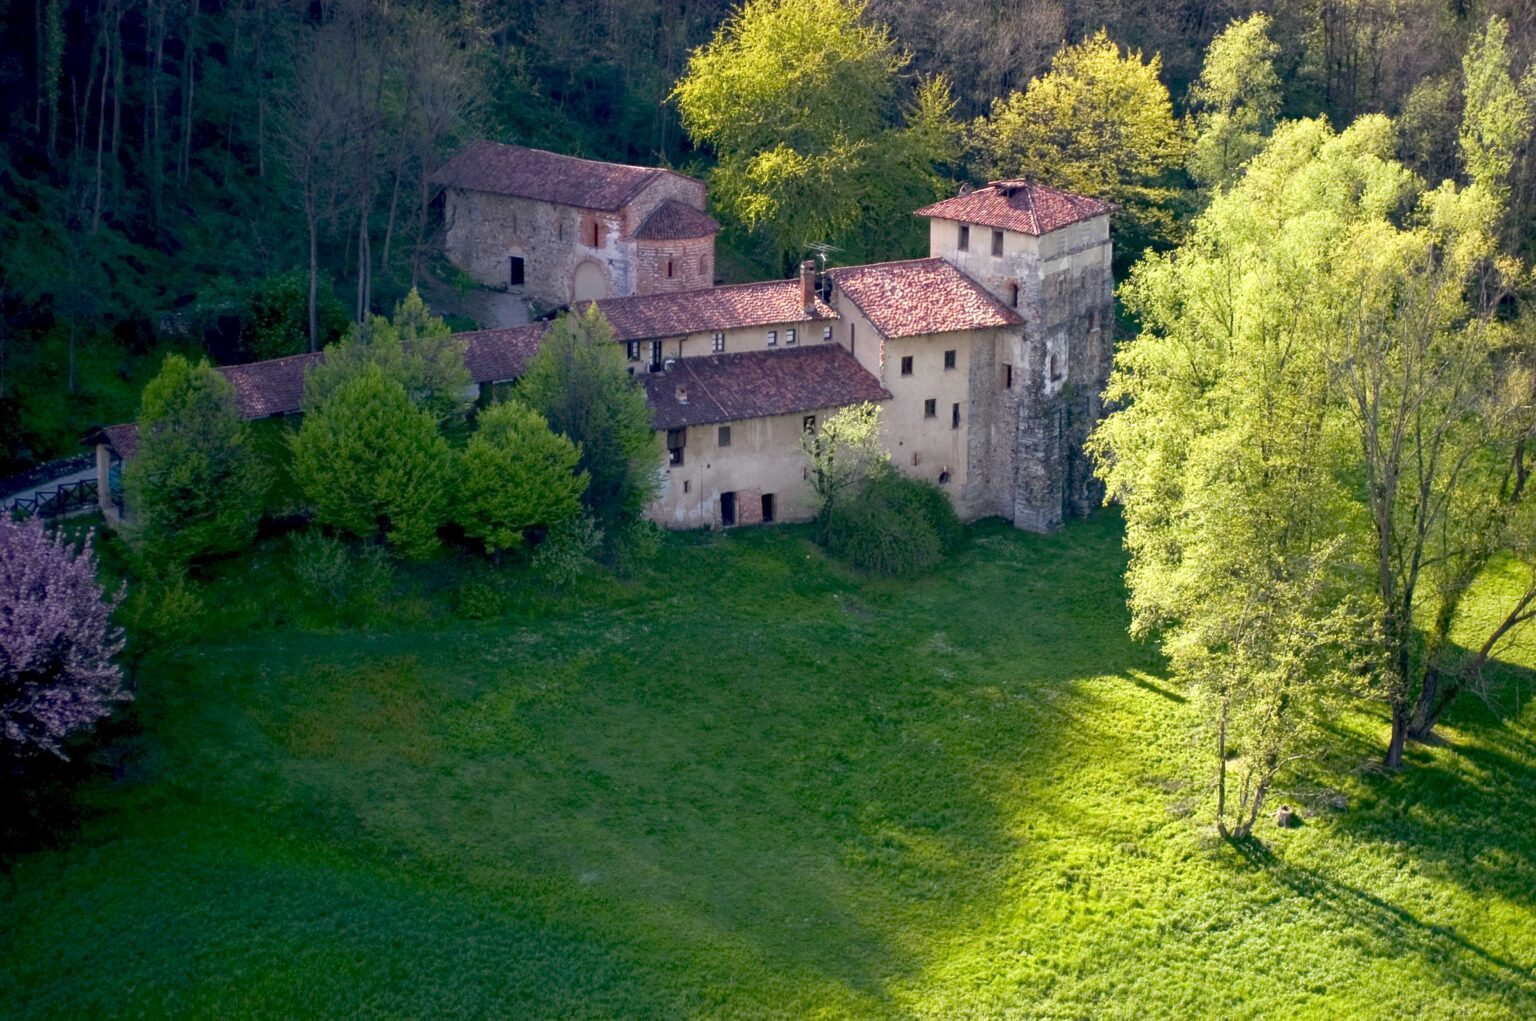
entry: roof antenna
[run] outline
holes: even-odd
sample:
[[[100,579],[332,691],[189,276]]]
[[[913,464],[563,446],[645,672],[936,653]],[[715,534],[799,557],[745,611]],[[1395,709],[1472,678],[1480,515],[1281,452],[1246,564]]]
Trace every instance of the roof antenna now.
[[[808,245],[809,250],[814,253],[818,263],[818,280],[817,291],[823,301],[828,301],[830,297],[830,283],[827,278],[826,274],[828,258],[830,254],[842,252],[841,248],[826,242],[813,242]]]

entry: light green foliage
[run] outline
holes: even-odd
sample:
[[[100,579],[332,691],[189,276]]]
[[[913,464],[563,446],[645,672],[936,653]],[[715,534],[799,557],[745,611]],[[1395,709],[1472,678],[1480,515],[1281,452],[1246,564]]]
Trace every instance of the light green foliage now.
[[[1200,78],[1191,86],[1190,97],[1197,133],[1187,161],[1191,175],[1205,187],[1222,189],[1230,185],[1244,163],[1262,148],[1264,139],[1273,128],[1280,104],[1280,82],[1273,65],[1280,48],[1269,38],[1271,19],[1262,12],[1232,23],[1215,37],[1207,51]]]
[[[480,539],[490,553],[521,547],[528,528],[556,526],[581,511],[580,498],[587,485],[587,473],[578,470],[579,450],[566,436],[552,432],[543,416],[520,402],[512,401],[494,405],[477,415],[476,428],[459,458],[459,495],[453,514],[469,536]]]
[[[1536,66],[1521,87],[1511,79],[1507,24],[1502,18],[1491,18],[1483,33],[1470,41],[1463,62],[1465,93],[1464,111],[1459,134],[1459,146],[1464,168],[1471,179],[1501,198],[1508,195],[1516,157],[1529,140],[1536,97]]]
[[[1409,663],[1422,617],[1405,629],[1391,607],[1410,589],[1410,618],[1436,602],[1429,564],[1481,568],[1467,559],[1480,505],[1500,494],[1496,476],[1514,452],[1508,404],[1494,378],[1495,350],[1510,339],[1465,304],[1467,274],[1489,255],[1487,226],[1496,210],[1481,191],[1420,193],[1420,182],[1393,160],[1391,123],[1376,115],[1337,135],[1322,120],[1284,124],[1234,187],[1217,196],[1178,252],[1144,259],[1120,294],[1145,329],[1119,351],[1107,398],[1119,405],[1090,442],[1112,495],[1125,504],[1133,629],[1158,636],[1179,675],[1192,683],[1208,714],[1217,780],[1218,821],[1244,833],[1268,788],[1326,732],[1316,726],[1346,696],[1371,692],[1403,710],[1426,666]],[[1239,789],[1223,804],[1233,747]],[[1403,212],[1418,202],[1420,226],[1400,226]],[[1435,493],[1426,505],[1413,494]]]
[[[795,525],[668,537],[655,569],[621,585],[597,578],[568,592],[512,582],[505,615],[484,624],[453,619],[451,562],[401,566],[408,589],[431,578],[447,586],[431,626],[377,624],[366,631],[212,627],[202,645],[145,661],[136,703],[144,732],[123,749],[124,781],[89,784],[78,824],[16,862],[14,886],[0,877],[0,977],[8,1014],[24,1019],[153,1016],[299,1019],[336,1005],[383,1018],[514,1017],[519,1021],[1016,1021],[1028,1019],[1500,1019],[1536,1017],[1536,863],[1528,805],[1536,770],[1535,632],[1492,673],[1500,712],[1468,699],[1453,709],[1454,740],[1413,750],[1420,768],[1390,777],[1360,767],[1360,754],[1314,762],[1284,798],[1304,811],[1304,826],[1282,831],[1263,819],[1245,848],[1212,841],[1190,811],[1191,724],[1197,717],[1152,647],[1128,639],[1118,515],[1112,510],[1042,537],[988,521],[953,562],[915,580],[866,579],[827,559]],[[229,590],[292,600],[284,572],[256,573],[230,564]],[[1343,713],[1329,723],[1355,749],[1380,737],[1381,716]],[[1499,599],[1502,576],[1476,600]]]
[[[860,484],[889,462],[890,457],[881,438],[881,407],[871,401],[841,409],[820,424],[819,428],[802,433],[801,443],[810,471],[809,481],[818,499],[817,518],[824,523],[835,502],[849,489]]]
[[[384,548],[368,544],[358,545],[315,528],[294,534],[290,543],[288,567],[313,617],[365,622],[386,600],[394,584],[393,569]]]
[[[725,21],[709,44],[696,50],[672,94],[691,138],[714,149],[720,160],[711,176],[712,196],[729,218],[769,238],[786,264],[805,254],[811,242],[838,240],[859,243],[855,226],[911,211],[888,208],[917,194],[926,201],[935,195],[934,163],[954,156],[953,134],[943,126],[950,113],[947,84],[921,86],[905,129],[898,127],[897,81],[907,62],[884,26],[868,23],[861,0],[751,0]]]
[[[234,552],[249,545],[261,516],[270,474],[256,450],[249,427],[238,414],[232,385],[205,361],[194,363],[179,355],[170,355],[144,390],[138,422],[139,449],[124,471],[124,487],[133,524],[127,533],[135,547],[149,560],[175,566],[200,556]]]
[[[1171,205],[1177,193],[1169,177],[1185,160],[1187,144],[1173,115],[1168,89],[1160,82],[1161,58],[1144,59],[1140,51],[1124,51],[1103,30],[1079,44],[1065,46],[1055,55],[1048,73],[1032,80],[1025,89],[996,100],[989,115],[973,124],[973,141],[985,171],[994,178],[1023,177],[1117,203],[1121,208],[1121,228],[1116,245],[1131,252],[1172,231]]]
[[[307,413],[292,441],[292,474],[319,521],[368,539],[382,533],[390,544],[409,557],[428,554],[437,547],[437,530],[445,521],[454,468],[453,452],[439,432],[431,414],[411,402],[404,388],[376,365],[366,365],[338,384],[326,399]]]
[[[356,326],[344,341],[326,349],[324,360],[305,375],[304,409],[317,407],[344,381],[357,375],[368,366],[378,366],[387,377],[401,384],[413,403],[425,410],[442,426],[461,418],[473,402],[472,380],[464,361],[465,341],[454,336],[442,318],[433,316],[414,288],[396,307],[392,317],[371,316],[366,326]]]
[[[612,327],[593,304],[582,313],[566,313],[551,326],[517,386],[515,397],[544,416],[550,429],[569,438],[580,450],[579,468],[590,480],[581,499],[605,532],[615,535],[624,521],[637,518],[658,489],[663,457],[651,425],[651,414],[640,383],[626,372],[623,350],[613,339]]]

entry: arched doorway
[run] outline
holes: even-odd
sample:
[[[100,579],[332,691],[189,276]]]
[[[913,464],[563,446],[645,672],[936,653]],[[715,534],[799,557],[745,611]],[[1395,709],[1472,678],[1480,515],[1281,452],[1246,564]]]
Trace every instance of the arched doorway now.
[[[610,283],[607,271],[597,262],[590,260],[584,260],[577,265],[573,273],[572,286],[572,302],[580,302],[600,299],[608,296]]]

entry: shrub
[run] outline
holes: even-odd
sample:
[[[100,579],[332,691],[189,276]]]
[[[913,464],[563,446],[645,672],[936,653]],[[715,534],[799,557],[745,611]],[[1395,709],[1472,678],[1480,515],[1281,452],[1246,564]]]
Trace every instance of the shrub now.
[[[381,547],[369,545],[356,547],[342,539],[316,531],[298,532],[291,541],[290,569],[303,597],[315,607],[337,609],[343,616],[364,620],[385,602],[393,588],[394,572],[386,553]]]
[[[645,519],[638,519],[628,523],[621,528],[614,544],[614,566],[622,575],[633,575],[656,558],[660,551],[663,537],[661,529],[654,523]]]
[[[533,568],[556,588],[568,585],[594,568],[594,558],[602,546],[603,534],[595,519],[589,514],[580,514],[553,528],[535,551],[532,562]]]
[[[370,365],[340,385],[306,417],[292,441],[294,477],[320,521],[367,538],[381,533],[406,556],[425,556],[437,547],[437,530],[444,522],[453,469],[453,454],[430,413],[414,406],[400,383],[388,378],[378,366]]]
[[[892,469],[877,472],[854,491],[833,504],[826,517],[825,541],[828,552],[865,572],[894,577],[910,577],[932,568],[962,543],[965,532],[942,490],[930,483],[909,478]]]
[[[491,554],[521,546],[529,528],[556,526],[581,512],[580,497],[587,485],[587,474],[576,470],[579,453],[572,441],[551,431],[542,415],[518,402],[495,405],[478,415],[476,430],[460,457],[459,496],[455,516],[467,535],[480,540]]]
[[[303,269],[297,269],[265,278],[250,288],[241,322],[241,344],[244,354],[251,360],[265,360],[303,352],[308,349],[308,275]],[[332,291],[329,281],[321,279],[317,293],[317,323],[319,330],[319,342],[323,344],[341,334],[349,320],[346,309]]]
[[[508,600],[505,593],[495,580],[484,577],[473,576],[462,582],[457,591],[455,612],[458,617],[465,620],[483,620],[496,618],[505,612]]]

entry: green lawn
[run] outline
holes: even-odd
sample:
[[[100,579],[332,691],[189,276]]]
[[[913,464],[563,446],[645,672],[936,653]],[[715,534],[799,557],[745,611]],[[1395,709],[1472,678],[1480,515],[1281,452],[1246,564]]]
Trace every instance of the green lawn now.
[[[1503,716],[1469,701],[1448,721],[1444,746],[1411,749],[1411,767],[1395,777],[1369,769],[1383,737],[1377,720],[1341,721],[1349,752],[1307,781],[1347,800],[1293,830],[1260,829],[1266,847],[1237,852],[1205,832],[1187,706],[1151,650],[1126,638],[1117,520],[1108,514],[1045,538],[985,525],[967,552],[933,578],[870,584],[831,564],[793,528],[674,538],[644,579],[595,583],[580,599],[525,598],[505,620],[468,625],[423,613],[416,627],[318,633],[286,625],[146,662],[137,709],[142,726],[118,778],[82,791],[83,819],[56,847],[21,858],[12,891],[0,884],[0,1012],[8,1017],[323,1016],[555,1019],[1495,1018],[1536,1016],[1536,718],[1529,671],[1505,669]]]

